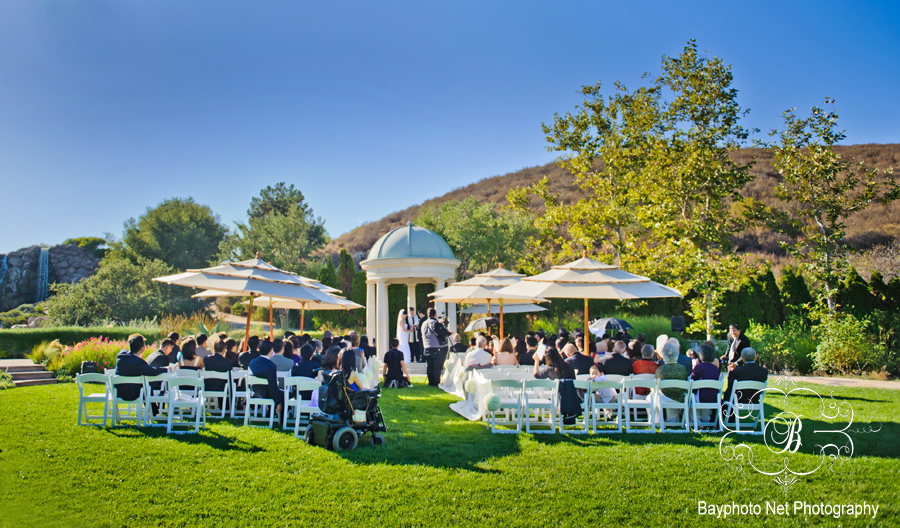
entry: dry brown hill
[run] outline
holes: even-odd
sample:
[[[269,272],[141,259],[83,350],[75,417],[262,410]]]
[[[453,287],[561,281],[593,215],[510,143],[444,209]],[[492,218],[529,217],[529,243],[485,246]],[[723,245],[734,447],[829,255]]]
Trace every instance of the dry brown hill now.
[[[552,190],[559,193],[564,203],[575,202],[580,191],[574,183],[574,177],[552,162],[543,166],[531,167],[499,176],[489,177],[425,202],[391,214],[379,220],[361,226],[332,240],[324,251],[333,254],[345,248],[352,253],[367,251],[381,235],[416,218],[420,207],[473,196],[480,200],[497,202],[498,207],[506,205],[507,192],[512,188],[530,185],[547,176]],[[886,207],[876,205],[850,218],[847,231],[848,242],[859,249],[900,239],[900,201]],[[744,188],[742,194],[769,205],[776,202],[772,192],[778,181],[778,176],[772,165],[773,156],[769,150],[745,147],[733,155],[738,161],[746,162],[756,155],[757,161],[752,171],[756,178]],[[838,151],[878,169],[900,168],[900,144],[866,144],[838,147]],[[757,230],[737,237],[738,249],[748,252],[782,253],[778,243],[782,238],[774,233]],[[900,177],[900,170],[893,177]]]

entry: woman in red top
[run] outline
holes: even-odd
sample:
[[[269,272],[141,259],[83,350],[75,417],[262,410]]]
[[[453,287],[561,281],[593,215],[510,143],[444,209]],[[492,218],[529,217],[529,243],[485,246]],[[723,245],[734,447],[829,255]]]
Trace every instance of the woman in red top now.
[[[641,358],[634,361],[633,366],[633,371],[635,375],[640,374],[655,374],[658,367],[658,365],[655,359],[655,351],[652,345],[646,344],[641,349]],[[649,394],[649,389],[639,387],[634,389],[636,393],[645,396]]]

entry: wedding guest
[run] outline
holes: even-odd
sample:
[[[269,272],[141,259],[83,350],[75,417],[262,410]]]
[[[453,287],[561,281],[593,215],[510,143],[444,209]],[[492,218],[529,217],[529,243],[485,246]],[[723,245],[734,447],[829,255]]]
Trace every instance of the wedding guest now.
[[[561,349],[560,354],[564,360],[577,354],[578,354],[578,350],[575,344],[571,343],[568,343]]]
[[[376,348],[369,345],[369,339],[367,335],[361,335],[360,338],[360,348],[362,349],[367,360],[376,355]]]
[[[641,350],[642,357],[633,363],[633,374],[637,375],[642,374],[652,374],[655,376],[659,366],[655,359],[655,348],[651,345],[643,345]],[[634,388],[636,394],[646,396],[650,393],[650,389],[641,387]]]
[[[258,336],[251,336],[247,341],[247,345],[249,350],[241,352],[239,355],[239,363],[244,369],[248,368],[250,362],[260,356],[258,349],[260,341]]]
[[[164,368],[170,364],[169,355],[171,352],[174,345],[173,341],[167,338],[161,342],[160,348],[149,356],[146,360],[151,367],[160,368]]]
[[[314,348],[313,355],[312,359],[317,362],[321,365],[324,361],[323,351],[325,350],[322,341],[315,339],[310,339],[309,342]]]
[[[699,354],[701,362],[696,365],[691,374],[691,380],[719,380],[719,369],[715,364],[715,349],[705,344],[700,346]],[[700,389],[694,394],[695,401],[703,403],[713,403],[717,401],[717,390],[712,388]]]
[[[215,342],[213,346],[214,353],[203,360],[204,369],[208,371],[221,372],[230,372],[233,368],[233,363],[224,357],[225,349],[225,343],[221,340]],[[207,379],[204,383],[205,390],[214,391],[223,391],[227,380],[211,379]]]
[[[332,346],[323,354],[321,365],[324,370],[329,371],[333,370],[337,368],[338,359],[341,349],[337,346]]]
[[[292,376],[297,376],[309,378],[317,378],[317,371],[320,367],[320,364],[313,359],[314,348],[312,344],[308,343],[300,347],[300,360],[292,369]]]
[[[681,347],[680,341],[676,338],[672,337],[667,339],[666,343],[669,344],[678,351],[677,363],[681,365],[685,368],[687,372],[691,372],[693,365],[691,359],[680,351]],[[664,362],[662,358],[659,362],[660,367]]]
[[[385,387],[396,388],[402,388],[410,385],[410,377],[404,359],[403,353],[398,349],[399,345],[399,340],[393,337],[390,342],[391,349],[384,355],[384,361],[382,374],[384,378]]]
[[[250,362],[248,368],[251,375],[262,378],[266,380],[266,385],[252,385],[253,397],[258,398],[268,398],[274,400],[276,407],[276,413],[280,414],[282,412],[284,400],[284,391],[278,387],[277,376],[277,368],[275,364],[271,359],[274,354],[274,350],[271,346],[270,342],[265,348],[261,347],[260,354]]]
[[[492,357],[490,353],[485,350],[485,348],[488,344],[487,340],[483,335],[479,335],[476,339],[475,348],[467,353],[464,360],[464,367],[468,367],[473,366],[478,367],[491,365]]]
[[[533,356],[537,345],[537,339],[531,336],[529,336],[523,339],[519,339],[516,343],[515,349],[517,364],[524,365],[533,366],[534,362]]]
[[[516,358],[512,344],[508,339],[501,339],[497,350],[494,354],[492,359],[491,364],[496,365],[516,365]]]
[[[634,339],[629,342],[627,349],[627,357],[633,361],[638,360],[642,358],[642,343],[636,339]]]
[[[575,371],[570,365],[566,363],[557,351],[551,347],[545,348],[543,359],[543,368],[540,363],[536,362],[534,368],[534,377],[537,379],[575,379]]]
[[[339,357],[337,367],[342,373],[347,387],[354,391],[358,391],[364,389],[366,385],[364,381],[360,376],[356,367],[356,355],[352,349],[346,349]]]
[[[741,351],[741,357],[742,363],[730,371],[728,375],[728,383],[723,397],[726,402],[730,399],[735,381],[754,381],[767,382],[768,372],[766,368],[756,363],[757,357],[757,353],[754,348],[747,347]],[[758,403],[759,395],[757,391],[741,391],[737,394],[739,403]]]
[[[180,356],[177,365],[179,370],[201,370],[203,367],[203,360],[196,355],[196,342],[193,336],[188,336],[182,342]]]
[[[624,341],[617,341],[614,346],[611,354],[600,358],[596,363],[603,374],[613,374],[627,376],[633,374],[633,363],[626,357],[622,355],[626,348]]]
[[[234,351],[237,344],[235,340],[231,338],[227,338],[224,340],[225,350],[224,357],[229,360],[232,364],[234,368],[240,368],[239,358],[238,354]]]
[[[466,345],[461,342],[461,337],[458,333],[454,333],[452,338],[453,342],[450,351],[454,353],[463,353],[467,352],[468,348]]]
[[[116,358],[115,375],[120,376],[136,377],[145,376],[155,376],[166,372],[165,368],[153,368],[140,356],[146,346],[143,336],[136,334],[129,337],[128,342],[129,348],[121,351]],[[127,401],[137,400],[142,394],[142,384],[120,384],[116,387],[118,397]]]
[[[591,356],[589,350],[582,350],[578,351],[573,351],[570,356],[565,359],[565,362],[571,366],[575,370],[576,374],[589,374],[591,367],[594,366],[594,361]],[[565,347],[573,347],[573,345],[569,344]],[[576,338],[576,344],[577,342],[579,338]]]
[[[617,393],[615,389],[609,388],[603,388],[598,391],[594,391],[594,393],[596,400],[604,403],[608,403],[615,400],[617,397]],[[591,365],[589,372],[589,380],[596,382],[604,382],[609,381],[596,365]],[[611,415],[611,411],[607,413]]]
[[[272,343],[273,354],[271,358],[276,367],[279,372],[289,371],[293,368],[294,364],[292,357],[292,355],[287,357],[284,354],[284,348],[285,342],[280,339],[275,339]]]
[[[208,340],[208,335],[201,333],[195,337],[197,345],[196,356],[204,359],[212,354],[205,346]]]
[[[178,355],[180,351],[180,347],[178,346],[180,335],[176,332],[170,332],[167,337],[173,344],[172,348],[168,355],[170,364],[173,365],[177,364],[178,360]]]
[[[679,351],[673,344],[667,342],[662,348],[663,365],[659,366],[655,375],[658,380],[674,379],[677,380],[687,380],[689,371],[682,365],[678,363]],[[677,388],[667,388],[660,390],[661,394],[656,394],[660,401],[668,403],[679,402],[684,402],[685,394],[685,390]],[[677,419],[680,411],[673,409],[667,409],[668,413],[666,419],[668,421]]]

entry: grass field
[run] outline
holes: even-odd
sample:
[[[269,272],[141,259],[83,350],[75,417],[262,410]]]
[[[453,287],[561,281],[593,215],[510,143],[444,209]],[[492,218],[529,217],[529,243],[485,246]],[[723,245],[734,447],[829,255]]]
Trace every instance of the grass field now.
[[[352,452],[337,453],[306,445],[279,430],[245,428],[229,421],[214,421],[199,435],[166,435],[162,429],[76,427],[77,389],[74,384],[14,389],[0,392],[0,527],[225,526],[247,527],[290,526],[760,526],[898,526],[900,520],[900,391],[865,389],[835,389],[832,395],[854,407],[854,429],[881,428],[878,433],[853,433],[853,459],[802,477],[786,494],[771,479],[748,468],[738,472],[719,456],[720,435],[491,435],[482,423],[468,422],[447,408],[455,398],[419,382],[413,389],[386,391],[381,403],[389,428],[384,446],[364,445]],[[698,500],[714,504],[804,500],[810,503],[873,503],[879,506],[876,519],[793,515],[733,516],[724,520],[698,516]],[[791,468],[814,467],[820,460],[813,454],[823,439],[805,436],[800,452],[791,456]],[[773,406],[815,417],[818,398],[793,395],[787,402],[771,400]],[[756,437],[734,440],[756,445],[762,466],[779,462]],[[804,434],[827,422],[804,423]]]

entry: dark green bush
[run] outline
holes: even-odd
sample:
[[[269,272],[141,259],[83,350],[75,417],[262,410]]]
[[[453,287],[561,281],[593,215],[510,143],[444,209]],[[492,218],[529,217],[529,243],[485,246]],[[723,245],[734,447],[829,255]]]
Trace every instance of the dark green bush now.
[[[9,328],[14,325],[22,324],[26,324],[28,318],[36,315],[35,312],[34,305],[28,304],[23,304],[10,311],[0,313],[0,324],[5,328]]]
[[[751,321],[747,330],[747,335],[751,341],[751,345],[759,352],[759,362],[763,364],[773,372],[780,372],[786,369],[796,371],[802,374],[811,372],[816,353],[818,342],[814,337],[811,328],[798,316],[791,316],[780,326],[772,327]]]
[[[126,340],[128,336],[134,333],[141,333],[149,343],[160,338],[159,333],[145,329],[140,329],[124,327],[56,327],[54,328],[15,329],[6,329],[0,330],[0,357],[22,357],[40,343],[57,339],[65,346],[72,346],[82,341],[95,337],[102,336],[117,340]]]

